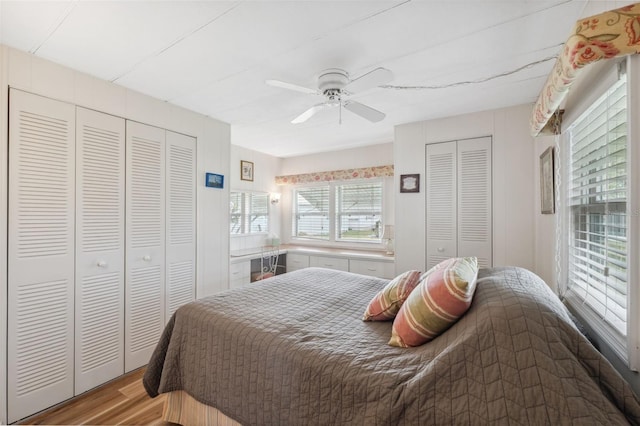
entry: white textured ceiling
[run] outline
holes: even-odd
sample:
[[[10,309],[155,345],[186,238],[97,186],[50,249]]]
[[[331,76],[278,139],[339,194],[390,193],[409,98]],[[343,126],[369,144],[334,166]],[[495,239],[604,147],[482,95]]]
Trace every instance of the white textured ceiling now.
[[[0,42],[132,89],[232,124],[232,143],[282,157],[393,141],[393,126],[402,123],[534,102],[564,41],[578,18],[591,11],[584,0],[519,0],[487,1],[482,0],[354,1],[43,1],[0,1]],[[324,110],[303,124],[293,125],[289,121],[323,98],[266,86],[265,79],[276,79],[314,88],[319,71],[328,68],[343,68],[356,77],[378,66],[392,70],[395,76],[390,85],[431,87],[411,90],[376,88],[351,97],[388,114],[384,121],[373,124],[344,110],[339,124],[337,109]],[[618,7],[631,2],[590,2],[589,7],[598,12],[598,4]]]

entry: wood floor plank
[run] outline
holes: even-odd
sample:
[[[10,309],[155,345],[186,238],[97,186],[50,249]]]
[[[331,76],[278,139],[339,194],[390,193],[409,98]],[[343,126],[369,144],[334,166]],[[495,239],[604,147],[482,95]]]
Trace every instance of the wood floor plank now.
[[[143,395],[147,395],[141,380],[137,380],[119,389],[118,391],[128,398],[133,398],[138,397]]]
[[[143,369],[139,369],[104,385],[18,423],[24,425],[80,425],[84,424],[99,425],[144,425],[169,426],[173,424],[162,421],[162,411],[166,397],[162,395],[152,399],[146,393],[142,384]]]

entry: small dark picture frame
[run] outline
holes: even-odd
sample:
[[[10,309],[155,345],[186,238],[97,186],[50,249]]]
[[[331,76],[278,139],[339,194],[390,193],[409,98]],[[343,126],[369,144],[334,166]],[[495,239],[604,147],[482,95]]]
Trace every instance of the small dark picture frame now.
[[[253,181],[254,179],[254,163],[252,162],[241,160],[240,168],[241,174],[241,180],[248,181]]]
[[[544,151],[540,156],[540,177],[541,191],[540,195],[541,203],[541,214],[555,214],[555,199],[554,176],[554,147],[552,146]]]
[[[420,193],[420,174],[405,174],[400,176],[400,193]]]

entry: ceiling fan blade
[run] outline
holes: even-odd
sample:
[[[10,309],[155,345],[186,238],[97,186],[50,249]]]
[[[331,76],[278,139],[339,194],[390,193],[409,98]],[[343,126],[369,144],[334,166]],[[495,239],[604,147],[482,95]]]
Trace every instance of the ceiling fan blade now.
[[[344,101],[344,108],[372,122],[378,122],[384,119],[386,115],[383,113],[375,109],[368,106],[355,101]]]
[[[271,86],[300,92],[308,94],[318,94],[318,90],[297,85],[290,83],[284,82],[277,80],[266,80],[265,83]]]
[[[318,112],[330,106],[329,104],[325,103],[320,103],[322,104],[317,104],[307,110],[291,121],[292,124],[297,124],[302,123],[306,121]]]
[[[385,84],[393,80],[393,73],[389,70],[381,67],[373,70],[351,81],[345,88],[349,93],[357,93],[372,88]]]

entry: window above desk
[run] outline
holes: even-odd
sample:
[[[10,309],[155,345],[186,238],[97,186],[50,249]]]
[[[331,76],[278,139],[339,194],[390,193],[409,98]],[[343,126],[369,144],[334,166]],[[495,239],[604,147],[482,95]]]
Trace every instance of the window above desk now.
[[[265,234],[269,232],[269,226],[270,222],[269,213],[269,193],[245,192],[238,192],[232,191],[230,194],[230,235],[257,234]]]

